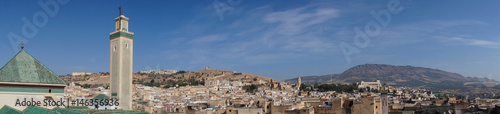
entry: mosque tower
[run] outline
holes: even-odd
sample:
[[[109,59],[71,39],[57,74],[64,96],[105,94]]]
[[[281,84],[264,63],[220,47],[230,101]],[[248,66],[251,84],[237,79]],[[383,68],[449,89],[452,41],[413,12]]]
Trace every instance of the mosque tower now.
[[[132,110],[132,92],[133,86],[132,82],[133,78],[132,79],[133,63],[133,43],[134,33],[128,31],[128,26],[129,18],[125,17],[122,12],[119,6],[120,12],[119,17],[115,18],[115,22],[116,26],[114,32],[110,33],[110,67],[111,83],[110,81],[111,98],[116,98],[119,100],[118,105],[120,109],[128,110]]]

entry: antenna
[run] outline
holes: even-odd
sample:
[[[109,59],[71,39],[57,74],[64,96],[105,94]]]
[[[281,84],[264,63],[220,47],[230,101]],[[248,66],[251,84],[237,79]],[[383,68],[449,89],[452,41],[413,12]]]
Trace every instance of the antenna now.
[[[121,6],[118,7],[119,11],[119,14],[122,15],[123,15],[123,10],[122,12]]]

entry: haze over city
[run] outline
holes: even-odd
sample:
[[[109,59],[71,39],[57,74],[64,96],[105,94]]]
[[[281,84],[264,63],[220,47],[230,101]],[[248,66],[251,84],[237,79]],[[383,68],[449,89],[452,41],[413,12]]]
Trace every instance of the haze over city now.
[[[113,31],[115,24],[113,19],[118,16],[117,4],[121,5],[125,16],[130,18],[129,30],[135,32],[134,47],[134,72],[155,69],[170,69],[192,71],[201,70],[205,67],[256,74],[280,80],[298,76],[321,75],[341,72],[359,64],[371,63],[378,64],[409,65],[439,69],[472,77],[484,77],[500,80],[499,62],[500,37],[500,14],[495,13],[500,10],[498,6],[500,1],[431,1],[401,0],[399,5],[402,9],[396,13],[392,12],[386,26],[381,26],[378,34],[369,37],[370,41],[361,47],[355,45],[356,27],[364,31],[367,24],[378,21],[371,12],[388,11],[389,1],[259,1],[243,0],[236,2],[206,0],[200,1],[158,1],[154,3],[147,3],[136,1],[71,1],[58,7],[58,11],[48,15],[46,23],[34,23],[36,31],[27,31],[31,34],[22,33],[26,22],[33,23],[33,18],[37,13],[45,10],[35,1],[3,1],[0,5],[0,21],[0,37],[0,64],[5,64],[19,51],[21,44],[18,38],[9,37],[9,33],[23,37],[25,49],[58,75],[70,74],[72,72],[109,72],[109,33]],[[347,55],[341,50],[344,43],[359,49],[359,53]],[[218,10],[220,3],[227,5]]]

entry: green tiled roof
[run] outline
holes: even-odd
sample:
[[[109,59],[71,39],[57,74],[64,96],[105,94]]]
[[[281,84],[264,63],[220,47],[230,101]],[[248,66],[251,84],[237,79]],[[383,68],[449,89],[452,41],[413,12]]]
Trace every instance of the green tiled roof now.
[[[70,106],[66,109],[77,110],[88,110],[91,108],[84,106]]]
[[[87,113],[73,111],[65,109],[64,109],[57,107],[51,110],[58,112],[60,114],[85,114]]]
[[[61,108],[57,107],[52,109],[48,109],[41,107],[30,106],[26,107],[23,111],[20,111],[6,105],[0,109],[0,114],[119,114],[117,113],[124,114],[150,114],[147,112],[140,111],[120,110],[121,109],[115,110],[100,110],[90,109],[87,107],[73,107]]]
[[[55,108],[51,110],[59,112],[61,114],[149,114],[148,112],[138,111],[124,110],[118,109],[98,110],[94,109],[90,109],[87,107],[70,107],[66,108]]]
[[[17,53],[17,55],[12,58],[7,64],[0,69],[0,82],[13,82],[34,83],[57,84],[65,84],[67,83],[50,70],[37,60],[30,55],[26,52],[27,51],[22,50],[21,51]]]
[[[109,97],[103,94],[100,94],[93,98],[94,102],[96,99],[102,100],[109,99]]]
[[[105,110],[101,110],[91,109],[87,107],[81,107],[83,106],[77,107],[72,107],[72,106],[65,108],[61,108],[57,107],[52,109],[48,109],[41,107],[30,106],[26,107],[23,111],[20,111],[6,105],[0,109],[0,114],[120,114],[149,114],[148,112],[140,111],[123,110],[119,109],[114,109],[116,110],[111,109]]]
[[[110,39],[116,38],[117,37],[122,36],[130,38],[134,39],[132,38],[134,38],[134,34],[132,34],[127,32],[123,32],[119,31],[121,32],[117,32],[115,33],[110,35]]]
[[[23,88],[7,87],[0,87],[0,91],[5,92],[23,92],[40,93],[46,93],[50,90],[49,89],[41,88]],[[64,93],[64,89],[51,89],[52,91],[52,93]]]
[[[21,111],[18,110],[13,108],[6,105],[4,105],[0,110],[0,114],[21,114]]]
[[[28,107],[24,109],[22,113],[25,114],[58,114],[54,111],[53,111],[43,108],[31,106],[28,106]]]

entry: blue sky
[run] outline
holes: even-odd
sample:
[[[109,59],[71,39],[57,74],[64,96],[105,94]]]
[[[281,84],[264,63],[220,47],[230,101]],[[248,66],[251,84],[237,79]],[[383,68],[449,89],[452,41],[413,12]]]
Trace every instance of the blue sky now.
[[[389,11],[388,4],[395,3],[395,0],[349,0],[329,1],[325,0],[293,1],[220,0],[174,1],[109,1],[93,0],[85,1],[22,0],[18,1],[1,1],[0,7],[0,64],[5,64],[16,54],[20,46],[18,39],[25,40],[25,50],[36,58],[57,74],[61,75],[73,72],[109,72],[109,35],[114,29],[114,20],[118,15],[118,6],[122,6],[125,16],[130,17],[129,30],[135,33],[134,46],[134,71],[157,69],[169,69],[193,71],[202,69],[206,66],[218,69],[250,73],[280,80],[302,76],[338,73],[356,65],[369,63],[378,64],[408,65],[433,68],[457,73],[471,77],[485,77],[500,80],[500,39],[500,6],[500,1],[464,1],[399,0],[400,13],[391,13],[391,19],[386,26],[380,26],[378,34],[369,34],[369,42],[362,41],[363,45],[356,45],[355,40],[356,32],[354,28],[359,27],[363,31],[370,22],[377,22],[370,12]],[[354,47],[360,51],[346,57],[342,50],[343,43]],[[57,3],[57,11],[47,12],[38,2]],[[37,32],[26,30],[26,21],[33,24]],[[219,6],[219,11],[213,6]],[[54,10],[53,5],[49,9]]]

